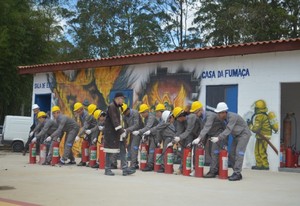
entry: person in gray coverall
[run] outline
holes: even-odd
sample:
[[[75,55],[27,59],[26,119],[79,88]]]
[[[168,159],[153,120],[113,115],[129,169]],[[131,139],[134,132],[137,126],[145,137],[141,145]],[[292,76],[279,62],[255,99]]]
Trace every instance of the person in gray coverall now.
[[[244,156],[245,152],[251,133],[249,129],[245,120],[241,116],[235,113],[228,112],[228,107],[226,103],[220,102],[215,110],[214,110],[218,115],[221,120],[225,121],[226,129],[216,137],[211,137],[211,141],[215,143],[221,140],[227,139],[230,134],[233,136],[233,140],[229,157],[232,163],[234,173],[227,179],[230,181],[234,181],[241,180],[242,176],[241,174]]]
[[[51,135],[46,138],[47,143],[48,142],[59,137],[65,132],[66,132],[65,142],[64,149],[64,153],[60,160],[59,165],[64,165],[69,158],[70,160],[71,161],[66,164],[76,164],[74,156],[72,151],[72,147],[76,136],[77,135],[79,130],[79,126],[75,120],[66,116],[62,114],[61,113],[60,108],[57,106],[53,106],[52,109],[52,114],[58,126],[57,130],[54,131]]]
[[[224,121],[219,119],[217,114],[214,112],[209,111],[205,111],[203,112],[204,122],[204,126],[200,133],[200,135],[191,143],[194,145],[202,144],[203,146],[206,145],[207,139],[209,139],[212,137],[217,136],[225,129],[225,125]],[[204,174],[204,178],[212,178],[216,177],[217,174],[218,176],[219,164],[219,154],[220,150],[222,147],[227,141],[223,140],[221,143],[217,143],[209,142],[209,151],[211,158],[210,168],[209,172],[205,175]]]
[[[57,130],[58,126],[57,123],[53,120],[47,117],[47,114],[44,112],[42,111],[38,113],[37,117],[41,128],[40,132],[37,133],[32,141],[33,142],[39,141],[40,139],[40,142],[44,142],[44,140],[56,130]],[[52,159],[52,154],[51,150],[53,143],[53,141],[60,141],[60,137],[56,137],[56,138],[52,140],[50,144],[46,144],[47,150],[47,154],[45,162],[42,163],[42,165],[50,165],[50,163]]]
[[[144,127],[142,119],[138,111],[134,109],[130,109],[127,104],[123,103],[122,107],[121,108],[123,116],[124,126],[127,135],[130,134],[131,136],[130,141],[130,145],[131,163],[130,168],[133,169],[139,169],[138,160],[138,152],[141,139],[141,135],[133,135],[132,132],[136,130],[138,130]]]
[[[144,119],[144,123],[145,125],[143,128],[132,132],[133,135],[142,135],[147,131],[154,127],[158,124],[158,120],[156,119],[154,114],[150,113],[148,105],[144,104],[141,104],[139,110],[139,112]],[[149,136],[148,134],[149,146],[149,152],[147,162],[147,166],[141,171],[152,171],[154,168],[154,152],[157,145],[157,141],[155,137],[155,135],[151,134]]]
[[[76,111],[80,116],[80,119],[83,118],[82,123],[83,123],[81,129],[80,127],[79,134],[78,133],[77,137],[85,136],[85,141],[86,139],[89,143],[89,145],[91,145],[93,144],[93,140],[98,137],[99,133],[99,130],[90,130],[93,128],[97,125],[97,122],[93,115],[94,112],[96,111],[97,107],[95,104],[90,104],[87,109],[88,109],[87,113],[86,110],[82,108]],[[77,166],[89,166],[89,164],[81,161]],[[78,142],[78,138],[74,140]],[[80,112],[78,113],[78,111],[81,111],[81,114]]]
[[[164,155],[169,145],[173,140],[176,133],[176,130],[174,124],[175,119],[171,112],[172,111],[165,110],[162,114],[162,123],[160,123],[157,127],[157,137],[159,142],[163,141],[163,149],[161,157],[160,157],[162,161],[161,162],[161,168],[156,172],[160,173],[164,173],[165,169],[164,162]]]
[[[202,124],[200,118],[201,115],[203,110],[202,105],[199,101],[192,102],[192,106],[190,111],[191,113],[187,115],[181,107],[175,107],[172,113],[176,120],[176,135],[174,138],[174,142],[180,144],[182,148],[181,153],[182,157],[183,155],[184,148],[190,148],[192,145],[192,141],[197,138],[201,130],[202,126]],[[183,157],[180,165],[179,168],[174,174],[178,175],[182,174],[182,165]]]

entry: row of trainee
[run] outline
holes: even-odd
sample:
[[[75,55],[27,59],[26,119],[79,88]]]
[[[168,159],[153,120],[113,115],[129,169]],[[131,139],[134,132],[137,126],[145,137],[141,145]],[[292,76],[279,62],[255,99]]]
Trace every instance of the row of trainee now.
[[[138,155],[142,144],[147,144],[149,148],[147,158],[147,165],[140,169],[145,172],[153,171],[155,162],[154,154],[155,148],[162,148],[161,159],[164,160],[164,155],[167,149],[175,146],[181,148],[181,157],[185,148],[191,148],[195,146],[208,147],[209,154],[211,159],[209,172],[203,177],[208,178],[213,178],[217,176],[219,171],[219,154],[221,149],[226,148],[228,136],[233,135],[233,141],[229,155],[229,159],[232,164],[233,170],[233,174],[227,178],[231,181],[242,180],[241,174],[245,150],[251,134],[247,124],[241,116],[235,113],[229,112],[227,104],[223,102],[219,103],[214,111],[205,111],[203,104],[199,101],[192,102],[189,112],[185,111],[180,107],[176,107],[171,111],[167,110],[163,104],[157,104],[155,108],[155,114],[151,113],[149,106],[145,104],[141,104],[138,110],[130,108],[124,102],[125,96],[121,93],[116,93],[113,101],[109,105],[106,112],[99,110],[95,104],[89,104],[86,109],[83,104],[79,102],[74,104],[74,108],[75,116],[79,118],[81,123],[81,128],[76,120],[62,114],[58,106],[54,106],[51,111],[54,120],[48,118],[46,113],[39,111],[38,105],[33,105],[36,127],[33,126],[23,154],[25,154],[28,149],[29,142],[46,142],[48,150],[47,158],[44,164],[50,164],[52,156],[50,148],[52,147],[54,141],[59,141],[65,133],[64,152],[60,159],[59,164],[63,165],[68,164],[76,164],[72,149],[73,144],[82,137],[92,145],[97,144],[100,131],[103,135],[103,139],[105,156],[105,175],[111,176],[115,175],[112,169],[116,169],[116,160],[120,157],[122,173],[125,176],[133,174],[139,167]],[[179,169],[173,173],[177,175],[182,174],[184,158],[181,158]],[[160,169],[156,171],[162,174],[165,170],[166,163],[162,161]],[[77,166],[85,166],[86,162],[81,161]],[[127,156],[130,156],[130,166],[127,161]],[[193,164],[195,166],[195,158],[192,158]],[[194,176],[194,170],[190,175]],[[98,164],[92,167],[97,168]]]

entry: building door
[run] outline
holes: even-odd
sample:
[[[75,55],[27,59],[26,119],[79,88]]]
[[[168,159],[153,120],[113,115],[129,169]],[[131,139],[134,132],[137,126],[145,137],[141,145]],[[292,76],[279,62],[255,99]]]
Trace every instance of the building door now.
[[[237,113],[238,95],[238,85],[215,85],[213,86],[206,86],[206,106],[208,110],[212,110],[216,107],[219,102],[224,102],[228,105],[229,111]],[[232,142],[232,136],[230,135],[228,139],[228,151],[230,151]],[[209,155],[207,155],[206,163],[210,163],[210,159]],[[206,150],[207,154],[209,154]]]
[[[39,105],[41,111],[43,111],[49,114],[52,112],[50,112],[51,110],[51,93],[47,94],[36,94],[35,97],[35,103]]]

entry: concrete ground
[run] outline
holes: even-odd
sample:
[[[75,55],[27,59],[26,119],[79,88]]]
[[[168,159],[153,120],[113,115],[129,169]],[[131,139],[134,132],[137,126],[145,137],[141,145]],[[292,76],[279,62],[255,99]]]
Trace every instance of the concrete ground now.
[[[199,178],[138,171],[133,176],[122,176],[121,170],[114,170],[117,176],[105,176],[103,170],[98,170],[85,167],[71,166],[43,166],[36,164],[28,164],[28,153],[25,157],[20,154],[14,153],[7,151],[0,151],[0,205],[21,205],[16,203],[16,204],[1,202],[1,198],[41,205],[83,205],[87,206],[92,205],[101,205],[106,206],[123,205],[138,206],[168,205],[172,206],[181,205],[230,205],[247,206],[270,205],[275,206],[277,205],[300,206],[300,173],[260,171],[252,171],[248,169],[243,170],[243,181],[231,182],[227,180]],[[206,173],[209,168],[205,168]],[[228,174],[232,174],[231,169]]]

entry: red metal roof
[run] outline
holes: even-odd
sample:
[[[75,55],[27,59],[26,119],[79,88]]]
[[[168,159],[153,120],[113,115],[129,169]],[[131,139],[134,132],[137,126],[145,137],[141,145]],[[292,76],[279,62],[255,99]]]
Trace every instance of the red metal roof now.
[[[19,66],[18,69],[20,74],[28,74],[49,72],[58,71],[69,70],[73,70],[87,68],[95,68],[105,66],[130,65],[148,63],[194,59],[208,58],[251,54],[286,51],[300,50],[300,38],[294,38],[296,39],[279,40],[256,42],[240,44],[236,44],[223,46],[219,46],[199,48],[184,49],[178,50],[160,52],[156,52],[137,54],[132,54],[121,56],[115,56],[106,58],[94,59],[89,59],[73,61],[42,64],[26,66]]]

